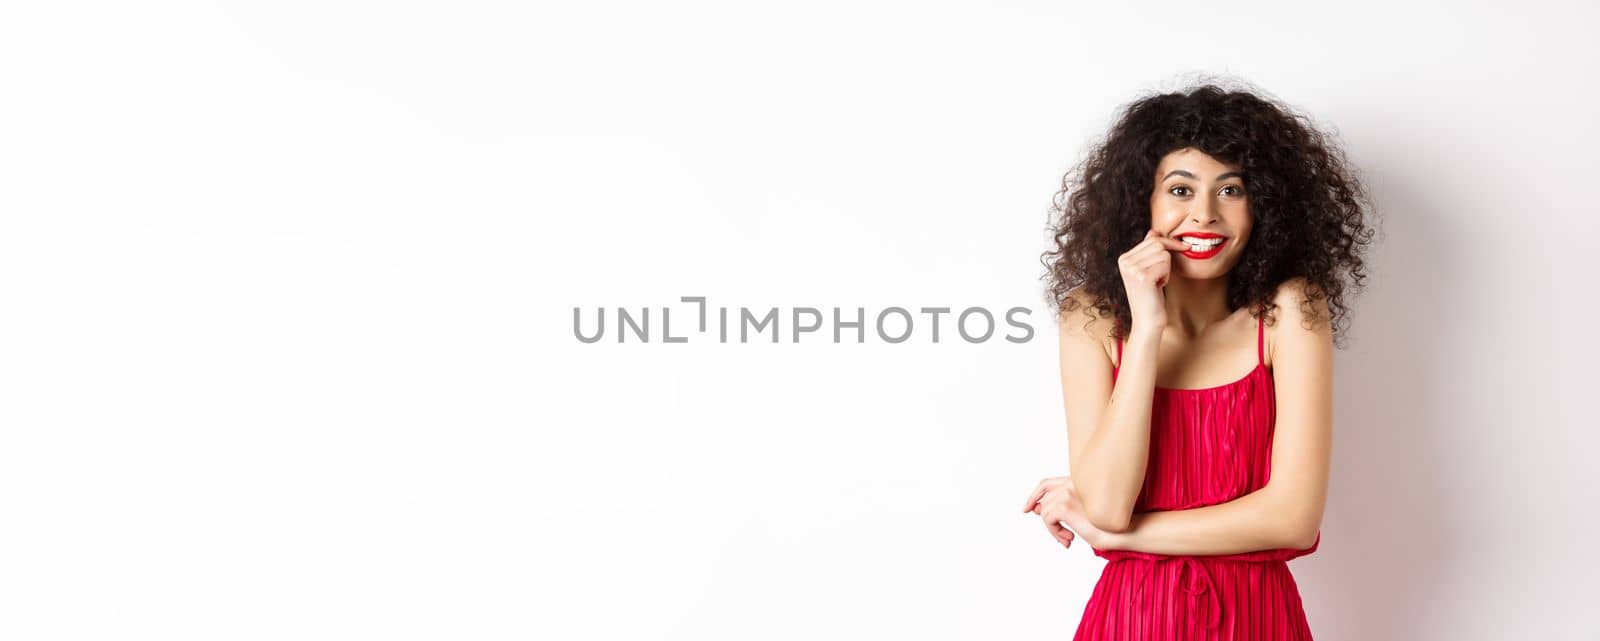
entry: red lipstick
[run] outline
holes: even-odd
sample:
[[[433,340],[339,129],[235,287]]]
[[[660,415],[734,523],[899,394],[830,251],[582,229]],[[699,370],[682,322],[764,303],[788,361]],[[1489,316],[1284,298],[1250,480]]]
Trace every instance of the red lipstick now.
[[[1230,239],[1222,235],[1208,232],[1185,232],[1174,236],[1175,239],[1193,238],[1199,240],[1218,240],[1215,244],[1203,250],[1197,250],[1192,248],[1179,252],[1184,256],[1192,259],[1201,260],[1208,259],[1217,255]]]

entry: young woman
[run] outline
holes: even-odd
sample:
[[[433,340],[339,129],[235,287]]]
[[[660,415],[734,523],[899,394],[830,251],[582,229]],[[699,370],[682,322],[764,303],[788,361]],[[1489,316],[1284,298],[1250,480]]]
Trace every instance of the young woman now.
[[[1317,550],[1328,482],[1332,437],[1332,384],[1335,329],[1346,319],[1346,294],[1363,286],[1364,249],[1371,241],[1369,196],[1331,140],[1288,109],[1254,94],[1206,84],[1188,91],[1146,97],[1129,104],[1110,134],[1064,182],[1053,212],[1054,249],[1045,253],[1052,300],[1059,313],[1060,358],[1069,452],[1069,475],[1042,480],[1024,503],[1063,547],[1081,538],[1107,561],[1076,629],[1075,641],[1312,639],[1288,560]]]

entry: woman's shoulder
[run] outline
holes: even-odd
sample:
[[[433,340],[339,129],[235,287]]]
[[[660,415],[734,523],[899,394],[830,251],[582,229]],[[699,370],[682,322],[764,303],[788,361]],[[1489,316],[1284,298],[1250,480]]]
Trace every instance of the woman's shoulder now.
[[[1062,305],[1057,319],[1063,336],[1096,343],[1101,346],[1110,361],[1115,365],[1115,355],[1116,341],[1114,334],[1116,320],[1114,316],[1104,315],[1096,308],[1097,301],[1091,295],[1079,289],[1071,292],[1066,296],[1072,303]]]
[[[1294,277],[1280,284],[1274,293],[1272,322],[1265,327],[1265,360],[1269,366],[1274,362],[1275,347],[1285,332],[1326,332],[1326,326],[1331,318],[1327,299],[1306,277]]]
[[[1298,325],[1309,319],[1326,323],[1329,319],[1327,297],[1304,277],[1294,277],[1279,284],[1273,296],[1274,310],[1274,327],[1283,327],[1286,321],[1291,321]]]

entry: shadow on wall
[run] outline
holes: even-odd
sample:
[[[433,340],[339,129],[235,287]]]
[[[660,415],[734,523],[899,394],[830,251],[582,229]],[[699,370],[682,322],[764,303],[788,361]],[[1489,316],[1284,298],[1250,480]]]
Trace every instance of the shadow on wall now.
[[[1347,348],[1336,352],[1334,448],[1329,500],[1323,522],[1324,540],[1317,554],[1293,562],[1312,629],[1319,639],[1444,639],[1451,626],[1439,620],[1453,614],[1446,592],[1474,567],[1486,547],[1473,534],[1484,517],[1469,506],[1471,489],[1482,482],[1460,458],[1463,433],[1451,424],[1460,411],[1460,389],[1450,389],[1452,361],[1460,358],[1461,345],[1446,331],[1435,331],[1466,301],[1481,306],[1463,279],[1437,277],[1441,274],[1461,274],[1466,267],[1458,223],[1447,224],[1446,207],[1400,183],[1408,169],[1369,164],[1362,170],[1379,212],[1378,234],[1370,251],[1368,288],[1354,299]],[[1389,157],[1414,168],[1415,156],[1381,151],[1367,157]]]

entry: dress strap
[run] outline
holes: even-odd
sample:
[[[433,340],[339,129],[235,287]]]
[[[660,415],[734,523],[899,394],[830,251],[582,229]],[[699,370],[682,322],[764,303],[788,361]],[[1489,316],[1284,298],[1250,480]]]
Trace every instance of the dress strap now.
[[[1258,316],[1258,365],[1264,365],[1264,327],[1262,318]]]
[[[1123,348],[1123,338],[1119,337],[1114,337],[1117,349],[1117,359],[1113,369],[1120,369],[1120,365],[1122,360]]]

